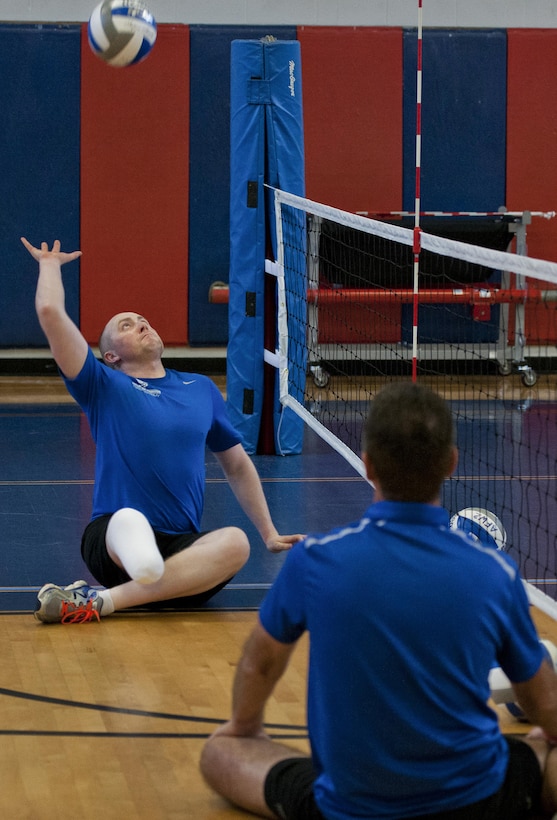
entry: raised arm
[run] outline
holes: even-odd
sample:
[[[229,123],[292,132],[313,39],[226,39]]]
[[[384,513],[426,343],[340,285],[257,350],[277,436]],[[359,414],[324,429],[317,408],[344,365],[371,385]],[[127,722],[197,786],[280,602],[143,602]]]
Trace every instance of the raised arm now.
[[[215,454],[219,461],[234,493],[242,508],[256,527],[267,547],[272,552],[278,552],[288,549],[295,543],[305,538],[302,534],[286,535],[279,535],[272,521],[266,500],[256,468],[241,444],[238,444],[228,450]]]
[[[60,251],[60,242],[56,239],[50,251],[46,242],[42,243],[40,249],[35,247],[22,236],[21,241],[31,255],[39,264],[39,273],[35,301],[36,310],[40,325],[47,338],[53,357],[63,374],[70,379],[78,375],[82,368],[88,352],[88,344],[78,328],[67,313],[65,306],[65,293],[62,280],[61,266],[76,259],[81,255],[81,250],[68,253]]]

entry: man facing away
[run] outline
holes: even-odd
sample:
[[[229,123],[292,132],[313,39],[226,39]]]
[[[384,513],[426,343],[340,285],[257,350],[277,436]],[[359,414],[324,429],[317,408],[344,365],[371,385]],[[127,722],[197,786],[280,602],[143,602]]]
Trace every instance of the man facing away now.
[[[557,678],[536,633],[518,568],[510,557],[449,528],[449,515],[440,504],[441,487],[458,463],[450,408],[439,395],[415,383],[392,383],[374,397],[366,424],[363,462],[375,489],[374,502],[359,520],[320,536],[310,536],[293,547],[261,608],[258,621],[247,642],[235,676],[231,719],[210,737],[201,755],[201,769],[208,783],[225,798],[259,816],[291,820],[334,819],[520,820],[557,809],[557,712]],[[308,629],[310,638],[307,710],[311,758],[265,736],[263,721],[265,704],[285,668],[298,638]],[[513,683],[516,699],[532,723],[540,727],[526,739],[502,735],[495,712],[489,707],[489,672],[498,665]]]
[[[79,622],[130,607],[179,600],[181,606],[199,605],[220,590],[248,560],[250,547],[245,533],[233,525],[201,534],[200,523],[204,502],[206,445],[214,452],[238,501],[272,553],[290,548],[302,535],[279,535],[272,521],[257,471],[228,419],[223,398],[213,382],[205,376],[166,369],[162,361],[163,342],[145,318],[132,310],[112,316],[102,333],[99,345],[103,363],[98,361],[80,331],[66,311],[61,266],[78,258],[81,252],[63,253],[57,240],[50,251],[46,242],[38,249],[22,237],[23,244],[40,266],[35,301],[38,318],[67,388],[87,416],[96,447],[95,482],[92,519],[82,536],[81,555],[92,574],[106,589],[97,591],[81,580],[63,588],[49,583],[40,590],[36,616],[41,622]]]

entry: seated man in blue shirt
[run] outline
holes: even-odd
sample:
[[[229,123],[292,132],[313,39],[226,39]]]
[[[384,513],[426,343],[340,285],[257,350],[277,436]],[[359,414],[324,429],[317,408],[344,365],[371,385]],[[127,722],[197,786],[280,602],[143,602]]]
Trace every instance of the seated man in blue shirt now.
[[[106,589],[96,590],[81,580],[65,587],[47,583],[40,591],[36,617],[43,622],[77,623],[130,607],[179,600],[179,606],[199,605],[220,590],[249,558],[249,543],[245,533],[233,525],[205,533],[200,532],[205,488],[205,446],[214,452],[238,501],[259,532],[268,549],[273,552],[289,549],[302,535],[279,535],[272,521],[257,471],[228,419],[222,394],[208,377],[166,369],[162,361],[163,345],[161,338],[142,315],[130,310],[113,316],[104,329],[99,344],[103,362],[97,360],[81,332],[66,312],[61,266],[78,258],[81,252],[63,253],[57,240],[50,251],[44,242],[38,249],[22,238],[23,244],[40,265],[35,302],[38,318],[68,389],[87,416],[96,447],[95,481],[92,519],[84,531],[80,552],[91,573]]]
[[[446,401],[427,388],[406,381],[388,385],[373,399],[366,424],[363,459],[374,488],[374,502],[360,519],[323,535],[310,536],[293,547],[261,608],[259,620],[245,646],[234,683],[232,718],[206,742],[200,767],[209,785],[229,800],[259,816],[289,820],[373,818],[379,820],[414,818],[445,820],[519,820],[557,809],[557,690],[557,678],[537,635],[518,568],[509,556],[449,527],[449,516],[440,503],[441,486],[457,464],[452,415]],[[311,758],[265,736],[263,721],[266,701],[287,665],[296,641],[306,629],[310,635],[310,648],[307,708]],[[540,727],[535,738],[506,737],[500,731],[497,715],[489,705],[489,672],[498,665],[512,683],[517,700],[530,721]]]

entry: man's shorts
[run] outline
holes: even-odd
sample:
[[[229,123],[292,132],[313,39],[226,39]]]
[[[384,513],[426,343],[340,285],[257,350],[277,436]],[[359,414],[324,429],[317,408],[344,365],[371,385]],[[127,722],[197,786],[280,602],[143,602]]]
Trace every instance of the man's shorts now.
[[[83,534],[81,544],[81,554],[84,561],[90,571],[99,583],[109,588],[131,581],[130,576],[113,562],[106,548],[106,531],[112,514],[108,514],[92,520],[87,526]],[[162,557],[165,560],[189,547],[206,533],[189,533],[176,535],[154,531],[155,539]],[[193,607],[200,606],[212,597],[230,581],[228,580],[209,590],[195,595],[146,604],[141,608],[158,609],[165,609]]]
[[[524,820],[539,814],[539,803],[542,785],[542,775],[537,758],[533,750],[521,740],[506,736],[509,747],[509,761],[505,779],[500,789],[489,797],[468,806],[433,814],[416,816],[413,820]],[[313,792],[313,784],[316,776],[310,757],[296,757],[281,761],[270,770],[265,783],[265,800],[271,811],[284,820],[325,820],[316,805]]]

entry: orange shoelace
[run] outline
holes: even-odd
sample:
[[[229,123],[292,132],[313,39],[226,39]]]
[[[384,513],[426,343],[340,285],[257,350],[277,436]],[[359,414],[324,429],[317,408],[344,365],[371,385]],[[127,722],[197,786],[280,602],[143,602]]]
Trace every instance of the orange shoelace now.
[[[86,605],[82,604],[76,605],[70,602],[63,602],[61,614],[61,624],[79,624],[88,622],[95,619],[100,622],[100,616],[98,611],[93,608],[93,601],[88,601]]]

